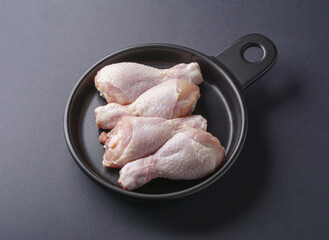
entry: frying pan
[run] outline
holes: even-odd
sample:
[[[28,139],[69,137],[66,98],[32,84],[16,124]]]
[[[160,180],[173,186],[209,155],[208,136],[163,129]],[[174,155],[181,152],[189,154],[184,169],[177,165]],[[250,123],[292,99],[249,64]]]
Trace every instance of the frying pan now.
[[[84,74],[73,88],[66,105],[64,117],[64,132],[67,145],[74,159],[80,168],[92,179],[103,186],[125,196],[143,199],[171,199],[186,196],[203,189],[220,178],[232,165],[238,156],[243,146],[246,137],[247,127],[247,112],[244,100],[242,96],[242,91],[271,68],[277,59],[276,46],[266,37],[259,34],[249,34],[239,39],[221,52],[214,56],[208,56],[192,49],[170,44],[148,44],[131,47],[114,53],[101,60],[93,66]],[[119,169],[103,168],[101,161],[105,150],[98,141],[100,130],[96,127],[94,113],[95,107],[107,104],[100,96],[94,85],[94,78],[97,72],[105,66],[116,62],[135,62],[159,68],[168,68],[177,64],[195,62],[199,63],[204,80],[200,87],[201,97],[196,106],[194,114],[200,114],[208,120],[208,131],[218,138],[226,150],[226,162],[220,169],[206,178],[188,181],[180,180],[156,179],[134,191],[126,191],[120,188],[117,182],[119,175]],[[252,45],[262,49],[264,54],[261,60],[251,63],[244,59],[243,52]]]

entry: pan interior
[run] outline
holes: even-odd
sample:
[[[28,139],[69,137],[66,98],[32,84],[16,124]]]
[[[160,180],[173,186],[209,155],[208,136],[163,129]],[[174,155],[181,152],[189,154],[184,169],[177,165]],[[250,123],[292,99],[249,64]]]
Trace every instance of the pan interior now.
[[[149,48],[137,48],[115,54],[103,60],[97,64],[88,72],[83,76],[72,97],[67,118],[67,127],[70,141],[79,161],[88,169],[89,173],[94,175],[101,181],[111,188],[119,188],[117,181],[119,174],[119,169],[102,168],[102,158],[104,150],[98,139],[100,132],[95,123],[94,110],[97,107],[106,104],[105,100],[99,96],[99,92],[94,88],[94,78],[98,70],[109,64],[119,62],[136,62],[159,68],[168,68],[180,63],[198,62],[205,81],[200,86],[201,97],[198,102],[195,110],[192,114],[200,114],[208,120],[208,131],[218,138],[227,151],[226,154],[227,161],[225,166],[216,173],[204,179],[188,181],[176,181],[165,179],[156,179],[142,187],[134,191],[138,193],[151,194],[161,194],[172,193],[187,189],[201,183],[214,175],[220,175],[224,168],[229,165],[233,154],[238,146],[242,130],[242,107],[231,81],[227,75],[207,57],[195,53],[180,49],[157,47],[151,47]]]

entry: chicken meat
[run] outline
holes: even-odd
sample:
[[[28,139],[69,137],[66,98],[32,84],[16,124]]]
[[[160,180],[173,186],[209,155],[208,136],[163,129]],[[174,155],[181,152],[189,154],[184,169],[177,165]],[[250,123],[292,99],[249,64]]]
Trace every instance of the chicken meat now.
[[[136,99],[132,104],[123,106],[116,103],[108,103],[107,105],[98,107],[95,110],[96,123],[99,128],[106,129],[112,129],[123,116],[159,117],[167,119],[171,119],[189,115],[193,110],[197,101],[200,96],[199,87],[192,83],[184,80],[172,79],[155,86],[148,90]]]
[[[102,163],[104,167],[123,167],[127,162],[153,154],[155,152],[176,133],[181,129],[187,127],[192,127],[197,129],[206,130],[207,126],[207,121],[200,114],[191,116],[168,120],[162,118],[152,117],[124,117],[120,120],[112,131],[107,134],[107,138],[104,146],[105,150]],[[103,132],[100,139],[105,140]]]
[[[129,62],[122,62],[109,65],[101,69],[95,77],[95,85],[101,96],[105,98],[108,103],[112,102],[124,105],[132,103],[143,93],[147,90],[161,83],[170,79],[180,79],[188,81],[198,85],[203,81],[199,65],[195,62],[188,64],[181,63],[169,69],[159,69],[141,64]]]
[[[167,178],[177,180],[187,180],[203,178],[212,173],[225,161],[225,150],[221,145],[218,139],[207,132],[203,130],[192,128],[183,128],[169,140],[154,154],[128,163],[121,169],[120,176],[118,181],[122,188],[128,190],[133,190],[147,183],[154,178]]]

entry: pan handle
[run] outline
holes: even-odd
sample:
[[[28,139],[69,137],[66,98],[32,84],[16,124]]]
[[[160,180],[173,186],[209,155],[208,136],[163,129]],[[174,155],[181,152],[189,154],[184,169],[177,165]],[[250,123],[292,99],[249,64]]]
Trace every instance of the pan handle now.
[[[277,51],[275,46],[271,40],[264,36],[260,34],[249,34],[239,39],[233,43],[228,47],[213,57],[228,68],[236,77],[242,89],[243,90],[269,70],[274,64],[277,58]],[[262,59],[257,62],[249,62],[244,58],[243,54],[246,49],[253,46],[261,48],[263,51],[263,55]]]

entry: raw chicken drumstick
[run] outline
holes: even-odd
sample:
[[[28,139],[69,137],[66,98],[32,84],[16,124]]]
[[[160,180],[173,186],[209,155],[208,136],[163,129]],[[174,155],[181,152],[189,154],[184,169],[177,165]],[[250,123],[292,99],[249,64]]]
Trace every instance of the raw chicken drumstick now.
[[[187,180],[202,178],[214,172],[225,160],[225,150],[221,145],[218,139],[205,131],[192,128],[184,128],[169,140],[153,155],[127,163],[120,171],[120,176],[118,181],[122,188],[128,190],[132,190],[141,186],[147,183],[154,178],[163,178]]]
[[[100,70],[95,77],[95,85],[101,96],[105,98],[108,103],[112,102],[124,105],[132,103],[143,93],[147,90],[161,83],[170,79],[180,79],[189,81],[197,85],[203,81],[200,69],[198,63],[183,64],[185,63],[179,64],[169,69],[159,69],[137,63],[127,62],[122,62],[109,65]]]
[[[194,84],[184,80],[173,79],[162,83],[148,90],[139,97],[132,104],[124,106],[116,103],[108,103],[107,105],[98,107],[95,109],[96,123],[99,128],[108,129],[113,128],[120,119],[124,116],[160,117],[167,119],[177,118],[191,114],[196,103],[200,95],[199,88]]]
[[[186,117],[169,120],[155,117],[124,117],[120,120],[112,131],[107,134],[107,138],[105,145],[104,144],[105,152],[103,159],[103,167],[122,167],[129,161],[147,156],[155,152],[177,132],[182,128],[187,127],[191,127],[199,129],[206,130],[207,122],[200,114]]]

